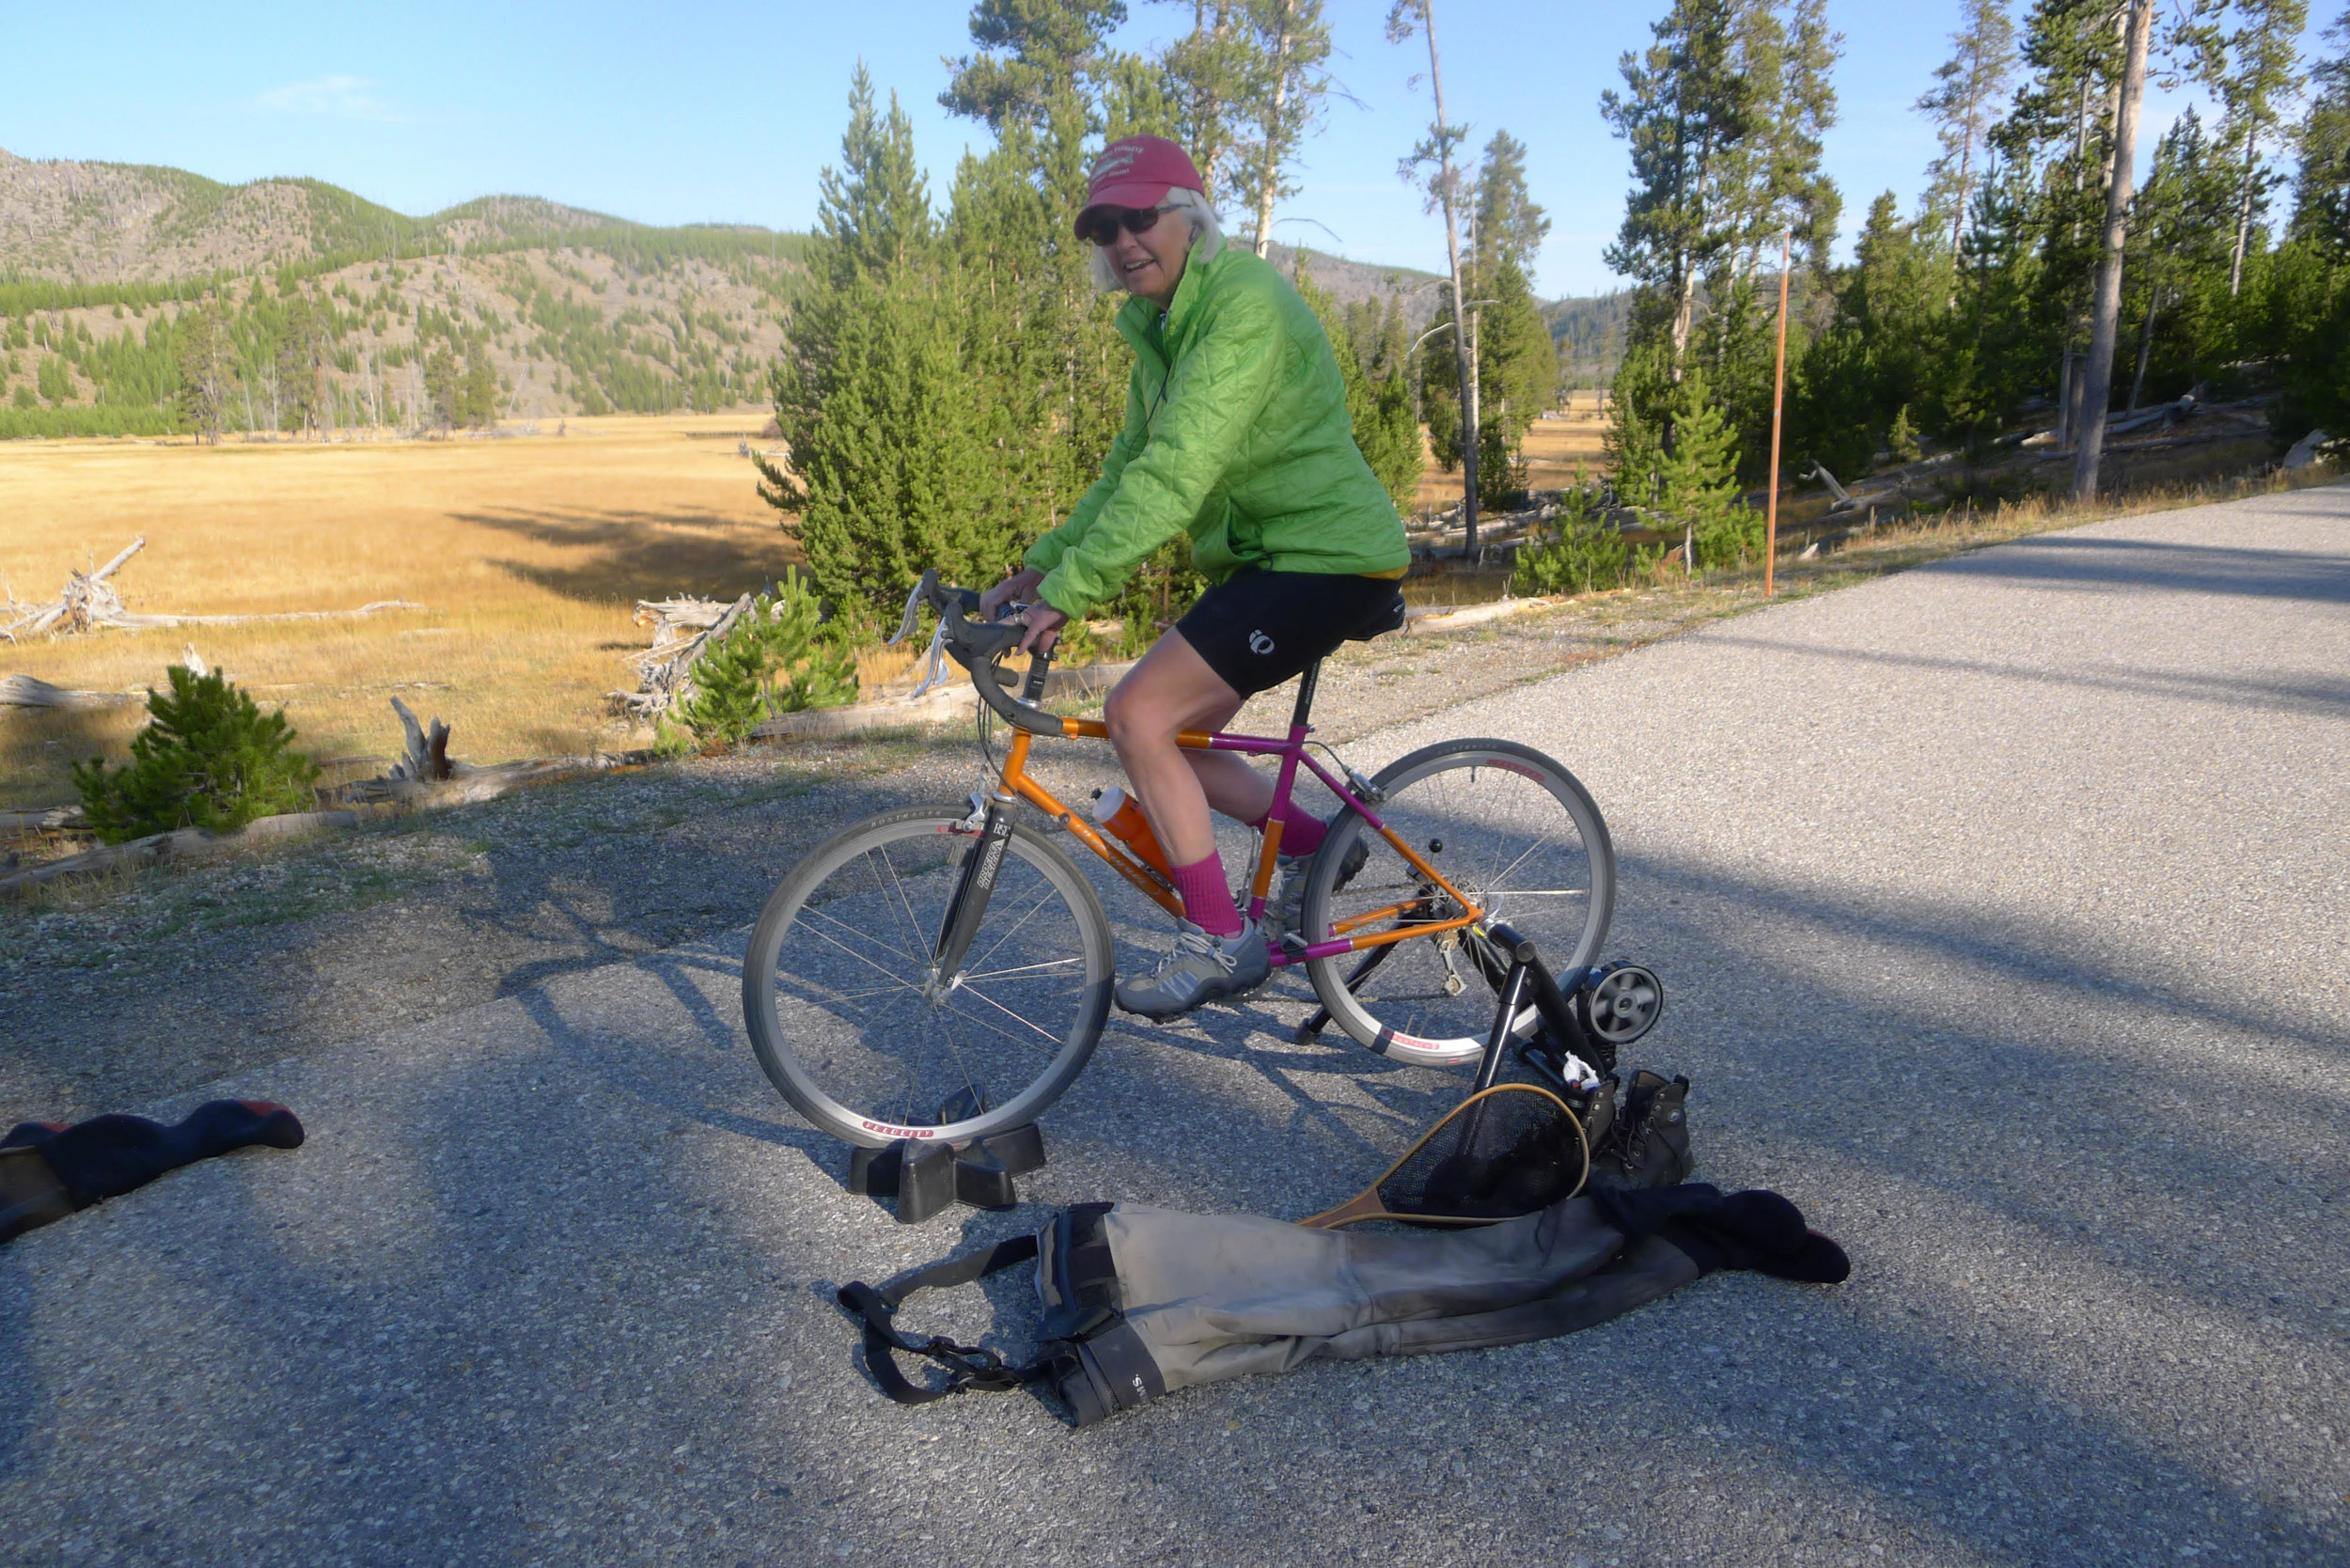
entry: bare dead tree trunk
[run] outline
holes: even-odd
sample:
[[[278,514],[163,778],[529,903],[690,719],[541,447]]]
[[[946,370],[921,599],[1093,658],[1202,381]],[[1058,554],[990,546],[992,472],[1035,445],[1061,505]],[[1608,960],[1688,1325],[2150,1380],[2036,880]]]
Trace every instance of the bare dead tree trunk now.
[[[2126,412],[2135,415],[2138,406],[2149,364],[2152,337],[2158,304],[2160,288],[2150,289],[2148,305],[2142,326],[2133,386]]]
[[[1279,130],[1289,85],[1290,8],[1285,0],[1280,7],[1281,24],[1276,39],[1272,105],[1263,124],[1263,155],[1257,195],[1257,227],[1254,250],[1261,259],[1268,255],[1274,207],[1279,182],[1280,160],[1277,154]]]
[[[1440,156],[1440,176],[1454,313],[1453,337],[1457,370],[1464,401],[1465,557],[1475,557],[1479,509],[1479,428],[1474,361],[1471,357],[1456,214],[1457,190],[1445,118],[1433,0],[1424,0],[1421,19],[1426,28],[1431,62],[1431,77]]]
[[[2248,120],[2246,128],[2245,167],[2232,261],[2230,292],[2232,298],[2240,293],[2243,266],[2248,243],[2249,226],[2253,209],[2258,173],[2256,160],[2258,122],[2256,118]]]
[[[2092,306],[2091,344],[2084,389],[2082,432],[2076,462],[2073,495],[2079,500],[2093,499],[2097,492],[2119,321],[2123,264],[2134,176],[2135,148],[2153,10],[2153,0],[2130,0],[2126,54],[2115,116],[2111,179],[2108,182],[2103,244]]]

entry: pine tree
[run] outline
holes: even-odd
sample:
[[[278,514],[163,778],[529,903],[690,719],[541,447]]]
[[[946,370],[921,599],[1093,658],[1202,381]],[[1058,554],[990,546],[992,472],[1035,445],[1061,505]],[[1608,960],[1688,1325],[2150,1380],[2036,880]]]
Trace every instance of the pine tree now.
[[[180,314],[174,336],[179,380],[178,411],[180,424],[195,432],[199,442],[219,443],[232,371],[224,316],[217,301],[209,301]]]
[[[494,424],[497,416],[499,399],[495,375],[485,353],[478,347],[469,351],[465,371],[457,390],[454,410],[456,419],[471,428],[484,428]]]
[[[1467,312],[1466,276],[1457,227],[1466,192],[1454,158],[1467,135],[1466,126],[1448,121],[1443,102],[1439,54],[1435,34],[1433,0],[1393,0],[1386,22],[1386,36],[1392,43],[1404,44],[1417,36],[1425,38],[1430,58],[1429,79],[1434,114],[1424,137],[1399,165],[1399,176],[1425,190],[1424,210],[1443,212],[1447,240],[1453,330],[1449,334],[1454,353],[1456,382],[1465,392],[1457,403],[1460,428],[1467,433],[1459,440],[1464,467],[1465,555],[1475,555],[1480,503],[1479,442],[1476,435],[1480,412],[1473,350],[1460,325]],[[1435,421],[1424,395],[1423,409]]]
[[[1035,129],[1050,118],[1055,99],[1086,84],[1097,86],[1114,64],[1104,43],[1109,33],[1127,20],[1123,0],[978,0],[971,14],[968,32],[977,53],[948,61],[953,75],[938,102],[956,115],[981,119],[999,134],[1010,125],[1020,122]]]
[[[2345,12],[2326,32],[2334,50],[2310,72],[2314,93],[2299,133],[2299,162],[2295,180],[2295,205],[2285,243],[2264,270],[2259,303],[2264,349],[2281,363],[2282,397],[2271,415],[2272,431],[2280,443],[2289,443],[2318,428],[2336,435],[2330,450],[2339,458],[2350,428],[2350,12]]]
[[[1721,196],[1719,162],[1751,131],[1755,109],[1751,86],[1735,68],[1732,0],[1676,0],[1666,17],[1653,24],[1653,43],[1637,56],[1628,52],[1619,63],[1626,89],[1602,93],[1602,116],[1629,146],[1632,166],[1625,218],[1604,256],[1611,269],[1661,297],[1669,307],[1668,369],[1677,380],[1691,331],[1700,277],[1738,237]]]
[[[1400,367],[1391,368],[1383,381],[1371,381],[1330,296],[1316,283],[1307,266],[1307,252],[1295,252],[1294,287],[1321,321],[1340,368],[1355,445],[1399,510],[1408,505],[1422,471],[1418,423],[1411,409],[1409,392]]]
[[[1952,56],[1935,71],[1938,86],[1919,99],[1915,107],[1934,122],[1942,153],[1928,167],[1929,185],[1923,203],[1928,232],[1949,231],[1948,255],[1955,261],[1974,189],[1981,177],[1987,134],[2010,83],[2015,63],[2014,29],[2004,0],[1962,0],[1962,26],[1951,38]]]
[[[1254,68],[1238,153],[1244,185],[1255,215],[1254,250],[1261,258],[1269,252],[1275,203],[1298,190],[1289,172],[1306,137],[1322,118],[1324,101],[1332,84],[1326,64],[1333,47],[1322,0],[1246,0],[1246,12]]]
[[[99,758],[74,767],[73,776],[90,826],[110,844],[190,826],[214,833],[233,832],[259,816],[313,808],[317,765],[290,746],[295,733],[279,712],[262,715],[251,696],[216,672],[200,677],[177,665],[168,669],[170,691],[148,694],[149,724],[133,739],[131,763],[110,771]]]
[[[1474,188],[1475,227],[1472,253],[1480,276],[1488,275],[1504,259],[1530,277],[1534,272],[1537,254],[1552,225],[1544,211],[1531,199],[1526,170],[1527,147],[1502,129],[1488,141]]]
[[[1797,356],[1789,423],[1790,449],[1849,479],[1868,471],[1880,446],[1899,450],[1904,435],[1914,440],[1911,409],[1927,406],[1934,395],[1935,368],[1941,361],[1949,281],[1928,237],[1901,218],[1896,198],[1889,190],[1875,199],[1857,244],[1855,264],[1835,277],[1835,314],[1828,327]]]
[[[2151,379],[2170,396],[2189,388],[2218,365],[2236,337],[2223,285],[2229,269],[2235,192],[2230,170],[2214,155],[2197,112],[2190,106],[2158,140],[2149,178],[2135,202],[2125,277],[2131,288],[2126,315],[2138,323],[2128,408],[2137,409]]]
[[[2199,0],[2184,39],[2195,54],[2199,75],[2224,106],[2216,139],[2236,162],[2238,194],[2229,286],[2231,296],[2239,293],[2255,223],[2264,210],[2270,191],[2282,180],[2265,164],[2266,151],[2280,144],[2280,128],[2305,83],[2298,70],[2298,39],[2307,24],[2307,0]],[[2239,24],[2230,31],[2220,19],[2231,12]]]
[[[435,348],[426,361],[423,372],[428,422],[446,431],[452,428],[462,416],[462,380],[456,359],[446,347]]]
[[[1739,502],[1736,476],[1739,462],[1734,434],[1719,406],[1711,399],[1701,365],[1692,365],[1677,390],[1674,413],[1675,444],[1663,467],[1663,510],[1670,521],[1691,530],[1700,566],[1709,568],[1741,563],[1762,545],[1763,516]]]
[[[2350,8],[2326,31],[2336,52],[2314,66],[2309,74],[2314,92],[2297,136],[2299,162],[2294,184],[2295,207],[2290,226],[2291,236],[2321,247],[2338,260],[2350,249]]]

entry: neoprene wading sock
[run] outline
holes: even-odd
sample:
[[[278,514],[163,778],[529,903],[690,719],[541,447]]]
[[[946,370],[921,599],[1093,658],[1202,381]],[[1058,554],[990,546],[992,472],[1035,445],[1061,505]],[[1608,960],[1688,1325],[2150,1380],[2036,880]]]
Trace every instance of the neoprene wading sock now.
[[[1748,1270],[1802,1282],[1838,1283],[1850,1277],[1851,1262],[1837,1243],[1808,1228],[1797,1206],[1781,1195],[1758,1188],[1726,1196],[1709,1184],[1690,1184],[1672,1187],[1633,1190],[1595,1189],[1590,1195],[1614,1226],[1634,1240],[1654,1233],[1675,1246],[1708,1274],[1727,1269]]]
[[[1211,936],[1222,939],[1239,934],[1246,926],[1233,902],[1219,854],[1214,850],[1205,859],[1173,866],[1171,880],[1184,905],[1185,917]]]
[[[45,1169],[62,1191],[69,1212],[133,1191],[171,1169],[256,1144],[283,1149],[300,1147],[305,1132],[291,1109],[272,1103],[220,1100],[205,1103],[176,1126],[166,1126],[143,1117],[107,1114],[70,1126],[34,1122],[20,1123],[0,1139],[0,1168],[10,1174],[0,1182],[0,1241],[8,1238],[9,1219],[27,1205],[15,1195],[28,1184],[39,1189],[39,1173]],[[63,1215],[54,1213],[19,1227],[26,1230]],[[52,1206],[37,1189],[31,1199],[44,1213]],[[39,1162],[39,1168],[26,1164],[24,1156]]]

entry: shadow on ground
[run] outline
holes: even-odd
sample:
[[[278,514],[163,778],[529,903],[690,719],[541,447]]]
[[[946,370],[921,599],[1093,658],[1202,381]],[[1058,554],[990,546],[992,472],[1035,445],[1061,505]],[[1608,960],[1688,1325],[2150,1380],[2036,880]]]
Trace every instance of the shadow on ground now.
[[[728,599],[771,587],[801,557],[795,541],[779,527],[701,512],[655,513],[623,509],[592,512],[504,510],[454,514],[462,522],[569,552],[589,552],[586,558],[560,566],[508,561],[491,563],[513,576],[582,603],[628,603],[677,594]]]

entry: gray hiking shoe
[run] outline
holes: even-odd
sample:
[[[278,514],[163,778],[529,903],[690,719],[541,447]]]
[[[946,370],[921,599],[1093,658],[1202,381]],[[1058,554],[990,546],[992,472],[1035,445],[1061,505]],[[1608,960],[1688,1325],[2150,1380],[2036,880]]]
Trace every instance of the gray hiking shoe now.
[[[1280,882],[1273,897],[1268,900],[1263,916],[1269,942],[1279,944],[1300,932],[1304,896],[1314,856],[1308,855],[1277,855]],[[1347,851],[1332,892],[1346,888],[1368,862],[1368,841],[1359,834]]]
[[[1122,1010],[1160,1022],[1175,1017],[1209,1002],[1240,996],[1261,986],[1270,978],[1270,955],[1261,934],[1252,927],[1229,939],[1211,938],[1199,926],[1183,921],[1171,950],[1149,978],[1120,981],[1114,995]]]

